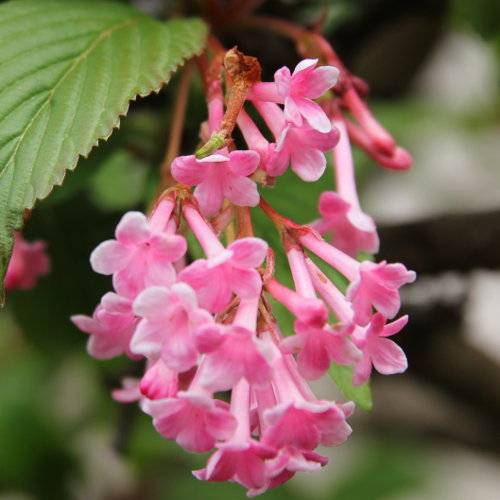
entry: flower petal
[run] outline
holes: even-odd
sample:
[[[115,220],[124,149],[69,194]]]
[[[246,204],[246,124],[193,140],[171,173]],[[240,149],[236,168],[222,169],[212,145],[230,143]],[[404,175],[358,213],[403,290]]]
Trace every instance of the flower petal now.
[[[232,265],[239,268],[256,268],[262,264],[267,254],[268,246],[267,242],[260,238],[252,237],[238,239],[228,246],[228,250],[233,251],[233,256],[231,260]]]
[[[115,234],[117,240],[124,245],[139,245],[148,241],[151,236],[151,231],[147,217],[142,213],[137,211],[133,211],[125,214],[120,221],[116,229]]]
[[[112,274],[124,268],[129,264],[134,252],[134,248],[125,246],[115,240],[107,240],[98,245],[91,254],[90,261],[92,268],[95,272],[106,275]]]

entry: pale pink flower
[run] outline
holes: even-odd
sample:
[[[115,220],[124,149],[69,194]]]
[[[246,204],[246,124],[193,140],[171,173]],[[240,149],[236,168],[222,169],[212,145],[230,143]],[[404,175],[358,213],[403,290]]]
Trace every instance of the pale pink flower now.
[[[177,157],[173,162],[171,168],[172,174],[177,181],[190,186],[197,186],[194,193],[204,214],[208,216],[214,215],[221,207],[225,198],[236,205],[241,206],[255,206],[259,203],[260,197],[255,182],[248,177],[256,170],[259,163],[259,154],[255,151],[233,151],[227,155],[218,153],[198,160],[194,155]]]
[[[211,256],[206,260],[202,259],[197,260],[180,272],[178,279],[187,283],[197,292],[200,305],[213,313],[222,311],[229,303],[233,292],[241,298],[253,298],[259,295],[262,285],[261,277],[255,268],[261,265],[267,253],[268,244],[260,238],[247,237],[236,240],[225,249],[221,246],[219,253]]]
[[[140,212],[128,212],[123,216],[116,229],[115,235],[117,239],[104,241],[91,253],[91,265],[96,272],[107,275],[113,274],[113,284],[117,292],[121,295],[133,298],[147,286],[156,285],[170,286],[175,280],[175,271],[172,263],[176,261],[183,256],[187,248],[186,240],[181,236],[153,230],[144,214]]]
[[[281,103],[285,105],[284,111],[287,120],[298,126],[302,126],[304,118],[315,129],[323,133],[329,132],[332,127],[330,121],[321,107],[311,100],[319,97],[336,84],[340,70],[332,66],[323,66],[316,68],[318,59],[305,59],[298,64],[292,74],[286,66],[277,70],[274,76],[275,83],[262,82],[256,83],[248,94],[248,99],[258,99]]]
[[[337,193],[329,191],[321,194],[319,201],[319,211],[323,218],[315,222],[310,225],[322,235],[332,233],[332,241],[335,246],[344,252],[351,256],[356,257],[362,250],[372,254],[377,252],[379,247],[379,241],[375,224],[372,218],[342,199]]]
[[[363,261],[359,267],[359,279],[353,282],[348,288],[347,293],[347,297],[352,303],[354,314],[353,321],[359,325],[364,326],[368,324],[372,315],[372,306],[386,318],[391,319],[396,315],[400,308],[401,304],[400,296],[398,290],[402,285],[415,281],[416,275],[414,271],[408,271],[404,265],[399,263],[393,264],[387,264],[385,260],[379,263],[375,263],[368,261]]]
[[[376,313],[369,324],[366,328],[357,327],[352,335],[353,341],[362,352],[363,358],[354,366],[353,383],[356,385],[361,385],[369,379],[372,369],[372,365],[379,373],[387,375],[404,372],[407,368],[407,359],[402,349],[394,342],[386,338],[399,332],[408,323],[408,316],[404,316],[391,323],[386,324],[386,320],[381,314]]]
[[[212,398],[208,393],[195,390],[179,391],[176,398],[170,398],[148,401],[143,404],[144,411],[153,417],[153,424],[157,431],[167,439],[174,440],[186,450],[197,453],[203,453],[213,448],[217,440],[229,439],[233,433],[237,422],[227,409],[227,403]]]
[[[27,242],[23,238],[20,232],[14,232],[14,245],[12,255],[6,273],[4,284],[6,290],[19,289],[30,289],[34,287],[38,277],[46,275],[50,272],[50,261],[45,251],[46,247],[46,243],[42,241]]]
[[[163,287],[150,287],[140,293],[134,303],[134,313],[142,318],[131,341],[131,348],[134,353],[141,354],[153,360],[161,358],[170,369],[180,372],[186,371],[198,362],[198,352],[195,342],[195,333],[197,328],[213,321],[212,316],[205,310],[198,307],[196,294],[187,283],[175,283],[170,289]]]

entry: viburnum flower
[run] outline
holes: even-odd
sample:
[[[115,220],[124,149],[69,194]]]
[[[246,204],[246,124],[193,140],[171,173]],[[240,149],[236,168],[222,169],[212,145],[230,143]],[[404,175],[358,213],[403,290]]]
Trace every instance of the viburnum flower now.
[[[109,359],[125,353],[132,358],[137,358],[130,350],[130,341],[137,325],[137,321],[132,311],[132,303],[129,299],[118,296],[116,293],[110,292],[103,296],[100,303],[95,310],[92,317],[81,315],[72,315],[71,320],[80,330],[91,335],[87,344],[87,350],[93,356],[99,359]]]
[[[148,285],[166,285],[173,284],[175,280],[175,271],[172,263],[183,257],[187,247],[185,239],[181,235],[170,234],[165,231],[159,231],[151,226],[146,216],[139,212],[128,212],[122,218],[116,229],[114,240],[108,240],[100,244],[91,254],[91,265],[96,272],[107,275],[113,274],[113,284],[117,292],[121,295],[133,298]]]
[[[134,353],[143,355],[154,360],[161,358],[168,367],[179,372],[184,372],[196,364],[198,357],[198,351],[195,344],[195,336],[197,328],[213,321],[212,316],[205,310],[198,307],[196,294],[190,286],[185,283],[175,283],[170,288],[154,286],[146,289],[137,297],[134,303],[134,313],[142,318],[131,341],[131,349]]]
[[[339,73],[338,68],[331,66],[323,66],[316,68],[318,59],[305,59],[298,64],[292,74],[287,67],[283,67],[274,74],[275,84],[265,82],[255,84],[249,93],[248,98],[272,101],[284,104],[284,112],[287,120],[299,127],[301,127],[305,118],[311,127],[320,132],[324,133],[329,132],[332,128],[331,122],[319,105],[311,100],[319,97],[336,84]]]
[[[301,375],[308,380],[316,380],[325,374],[333,361],[341,365],[351,365],[361,359],[361,353],[354,343],[350,340],[351,327],[334,327],[327,325],[321,328],[315,327],[296,320],[294,328],[297,334],[285,338],[280,345],[282,351],[290,353],[298,353],[297,360],[298,368]]]
[[[236,205],[241,206],[256,206],[260,199],[256,183],[247,177],[257,170],[260,158],[258,153],[254,151],[234,151],[228,154],[217,153],[198,160],[194,155],[177,157],[173,162],[171,168],[172,174],[177,181],[190,186],[197,186],[194,194],[204,214],[208,216],[214,215],[221,207],[225,198]]]
[[[207,255],[208,259],[198,259],[180,272],[178,279],[187,283],[197,292],[200,305],[206,308],[212,313],[219,312],[227,307],[233,292],[243,299],[258,297],[262,287],[262,280],[255,268],[261,265],[267,253],[268,246],[266,242],[259,238],[250,237],[238,239],[225,248],[223,246],[195,207],[187,203],[184,207],[184,215]]]
[[[188,391],[179,391],[176,397],[147,401],[143,406],[144,411],[153,417],[153,423],[157,431],[167,439],[174,440],[186,450],[197,453],[201,453],[211,450],[214,446],[217,440],[230,438],[237,424],[236,419],[229,413],[226,402],[213,399],[212,394],[199,388],[192,388]]]
[[[20,232],[14,232],[14,247],[5,278],[4,285],[6,290],[19,289],[27,290],[33,288],[39,276],[47,275],[50,271],[50,261],[45,251],[46,247],[46,243],[42,241],[28,242],[23,238]]]
[[[260,443],[250,437],[250,384],[242,378],[233,389],[231,399],[231,412],[238,424],[232,437],[223,443],[217,444],[217,450],[209,459],[206,468],[192,472],[199,479],[210,481],[225,481],[232,480],[237,482],[250,490],[265,490],[269,482],[268,472],[265,460],[272,458],[276,455],[277,450],[273,447]]]
[[[378,252],[379,242],[375,224],[372,218],[362,211],[360,205],[356,188],[353,159],[346,126],[343,120],[337,117],[332,122],[340,133],[340,139],[333,152],[334,166],[337,192],[325,192],[320,196],[318,209],[323,218],[311,224],[321,235],[332,233],[332,239],[335,246],[349,255],[355,257],[362,251],[374,254]]]
[[[386,318],[391,319],[395,317],[400,308],[401,304],[400,296],[398,290],[404,284],[413,282],[416,277],[415,271],[408,271],[404,265],[398,263],[394,264],[388,264],[384,261],[377,263],[367,261],[360,263],[359,270],[359,279],[351,283],[347,291],[347,297],[352,303],[354,314],[354,321],[358,324],[363,325],[367,325],[372,315],[372,305]]]
[[[403,350],[394,342],[386,338],[399,332],[408,323],[408,316],[404,316],[391,323],[386,324],[386,319],[381,313],[376,313],[367,328],[356,328],[352,336],[353,341],[362,353],[362,359],[354,365],[353,382],[356,385],[361,385],[369,379],[372,369],[372,365],[379,373],[387,375],[404,372],[408,366],[406,357]]]
[[[405,284],[413,282],[416,277],[415,271],[408,271],[403,264],[388,264],[384,261],[379,263],[374,263],[369,261],[359,262],[335,247],[329,244],[310,231],[305,231],[300,233],[299,239],[305,246],[339,271],[351,281],[347,291],[347,296],[351,303],[354,314],[353,321],[362,326],[366,326],[370,320],[372,313],[372,306],[390,320],[397,314],[401,303],[398,289]]]
[[[353,413],[353,404],[342,405],[329,401],[309,400],[304,397],[291,375],[287,364],[283,356],[279,356],[274,365],[273,385],[277,398],[277,404],[263,412],[262,421],[263,428],[262,439],[264,443],[279,449],[288,446],[301,450],[313,450],[320,444],[331,446],[341,444],[352,431],[345,419]]]
[[[201,330],[198,335],[198,345],[203,346],[202,350],[207,353],[199,377],[199,384],[215,392],[231,389],[242,377],[255,386],[264,385],[271,377],[271,367],[266,358],[265,348],[263,342],[255,336],[258,303],[259,299],[257,297],[253,299],[241,300],[235,319],[231,325],[220,325],[217,332],[212,328]]]
[[[378,251],[379,243],[375,224],[372,218],[357,209],[353,209],[352,205],[345,201],[335,192],[328,191],[321,194],[318,207],[319,212],[323,218],[310,225],[322,235],[332,233],[335,246],[349,255],[356,257],[362,250],[371,253],[375,253]]]
[[[274,135],[276,143],[271,145],[264,138],[255,128],[255,126],[247,116],[239,121],[239,125],[246,139],[252,147],[256,147],[267,158],[262,166],[270,176],[276,177],[282,175],[290,164],[292,170],[303,180],[307,182],[317,181],[323,174],[327,163],[324,153],[333,149],[339,140],[339,132],[335,127],[325,133],[320,132],[304,122],[300,127],[287,121],[285,115],[279,106],[272,102],[256,101],[255,106]],[[319,111],[325,115],[325,119],[329,120],[321,108]]]

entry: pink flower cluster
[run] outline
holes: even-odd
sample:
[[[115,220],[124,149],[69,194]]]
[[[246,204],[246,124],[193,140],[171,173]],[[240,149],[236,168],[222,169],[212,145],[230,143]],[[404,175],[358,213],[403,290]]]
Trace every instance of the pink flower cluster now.
[[[226,146],[201,159],[193,155],[175,158],[171,167],[174,178],[181,184],[164,192],[149,217],[139,212],[127,212],[116,227],[115,238],[101,243],[90,256],[94,271],[112,276],[114,290],[103,296],[92,317],[76,315],[71,320],[89,336],[88,351],[98,359],[124,354],[133,359],[145,359],[145,374],[139,379],[126,379],[113,396],[123,402],[139,400],[142,409],[152,417],[154,427],[162,436],[197,454],[215,449],[204,468],[193,472],[198,479],[210,481],[234,481],[246,487],[251,497],[288,481],[297,471],[315,471],[329,460],[315,451],[319,445],[335,446],[344,442],[352,430],[346,421],[354,409],[354,404],[317,399],[307,382],[322,377],[333,363],[352,366],[354,386],[368,381],[373,368],[384,375],[405,371],[408,361],[400,347],[388,338],[405,327],[407,316],[395,319],[400,308],[399,288],[416,277],[401,264],[355,260],[360,251],[377,252],[378,238],[373,220],[361,210],[356,189],[346,122],[337,109],[330,115],[315,101],[337,82],[338,70],[330,66],[317,67],[317,60],[306,59],[291,72],[285,67],[276,72],[274,82],[257,82],[247,95],[277,141],[270,144],[243,109],[236,121],[250,150],[229,150]],[[322,217],[310,226],[299,226],[273,211],[260,197],[254,175],[260,169],[268,179],[283,174],[289,165],[303,181],[317,181],[327,165],[324,153],[333,150],[337,192],[323,192],[318,209]],[[287,288],[274,277],[274,253],[264,240],[253,236],[249,208],[259,205],[279,228],[295,288]],[[213,134],[221,124],[223,113],[220,85],[210,87],[208,131]],[[294,331],[283,335],[270,306],[269,296],[284,305],[295,317]],[[309,257],[311,252],[344,276],[351,283],[343,294]],[[185,230],[191,231],[204,252],[205,257],[189,262]],[[238,232],[226,231],[227,245],[222,244],[218,233],[234,219],[238,221]],[[319,234],[333,233],[332,244]],[[221,395],[231,390],[230,404]],[[187,186],[197,186],[192,196]]]

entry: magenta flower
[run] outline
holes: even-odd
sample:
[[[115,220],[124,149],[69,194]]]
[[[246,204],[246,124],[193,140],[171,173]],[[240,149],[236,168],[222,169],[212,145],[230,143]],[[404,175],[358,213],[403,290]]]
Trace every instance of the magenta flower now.
[[[344,252],[351,256],[356,257],[362,250],[372,254],[377,252],[379,247],[379,241],[375,224],[372,218],[364,213],[357,207],[350,204],[342,199],[337,193],[329,191],[321,194],[319,201],[319,211],[323,218],[310,225],[322,235],[332,233],[332,241],[335,246]]]
[[[131,348],[134,353],[141,354],[153,360],[161,358],[170,369],[180,372],[186,371],[198,362],[198,353],[195,342],[195,333],[197,328],[213,321],[212,316],[205,310],[198,308],[196,294],[186,283],[176,283],[169,289],[162,287],[150,287],[140,293],[134,303],[134,313],[142,318],[131,341]]]
[[[7,270],[4,283],[6,290],[17,289],[21,289],[25,290],[33,288],[38,277],[46,275],[50,272],[50,261],[45,251],[46,247],[46,243],[42,241],[28,242],[24,240],[20,232],[14,232],[14,245],[12,255]]]
[[[214,215],[222,206],[225,197],[237,206],[256,206],[259,202],[260,197],[255,182],[248,178],[257,168],[260,158],[258,152],[250,151],[232,151],[229,155],[219,154],[214,154],[202,159],[197,159],[194,155],[177,157],[173,162],[171,168],[172,174],[177,181],[190,186],[197,186],[194,194],[204,214],[208,216]]]
[[[372,314],[372,306],[385,317],[389,319],[394,318],[400,308],[401,304],[400,296],[398,290],[404,284],[413,282],[416,277],[415,271],[408,271],[403,264],[388,264],[384,261],[377,263],[365,261],[360,264],[359,271],[359,279],[354,282],[348,287],[347,294],[348,299],[352,302],[352,306],[354,314],[353,321],[362,326],[366,326],[370,321]]]
[[[236,240],[225,249],[221,246],[219,253],[208,258],[208,260],[202,259],[197,260],[179,273],[178,279],[187,283],[197,292],[200,305],[213,313],[222,311],[229,303],[233,292],[241,298],[253,298],[259,295],[262,285],[261,277],[255,268],[261,265],[267,253],[268,244],[260,238],[249,237]]]
[[[175,271],[172,263],[181,258],[186,251],[187,245],[183,236],[153,231],[145,215],[139,212],[128,212],[123,216],[116,229],[115,235],[117,239],[104,241],[91,253],[91,265],[96,272],[107,275],[113,274],[113,283],[117,292],[121,295],[133,298],[147,286],[156,285],[170,286],[175,280]]]
[[[157,431],[167,439],[176,441],[179,445],[192,452],[201,453],[208,451],[213,448],[217,440],[229,439],[233,433],[236,426],[236,419],[228,412],[226,403],[214,399],[205,392],[192,391],[179,391],[176,398],[169,398],[146,402],[143,406],[144,411],[153,417],[153,424]]]
[[[295,326],[296,335],[290,336],[283,339],[280,345],[283,352],[292,353],[298,352],[297,362],[299,373],[305,378],[309,380],[315,380],[323,376],[330,366],[332,361],[342,365],[349,365],[361,360],[361,353],[357,347],[353,344],[349,337],[350,331],[347,329],[334,328],[328,325],[320,328],[296,321]]]
[[[404,316],[391,323],[386,324],[386,320],[381,314],[377,313],[373,317],[368,327],[364,328],[357,327],[352,337],[354,342],[363,353],[362,359],[354,366],[353,383],[356,385],[361,385],[369,379],[372,369],[372,365],[379,373],[387,375],[404,372],[407,368],[407,359],[402,349],[393,341],[386,338],[399,332],[408,323],[408,316]]]

